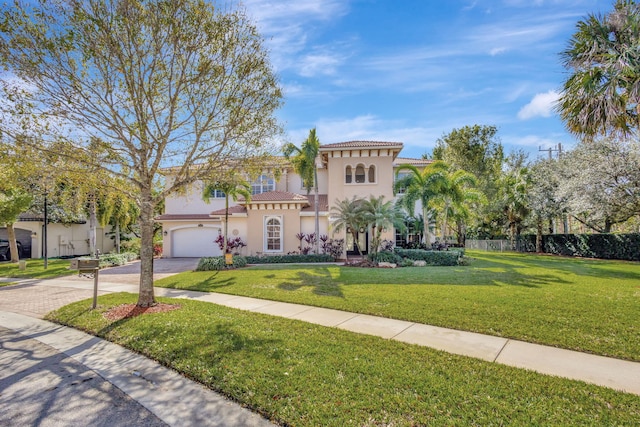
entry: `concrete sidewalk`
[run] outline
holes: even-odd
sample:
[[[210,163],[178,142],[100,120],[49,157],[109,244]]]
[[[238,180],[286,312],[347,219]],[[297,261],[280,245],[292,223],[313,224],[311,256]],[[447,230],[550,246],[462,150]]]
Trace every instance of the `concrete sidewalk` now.
[[[469,356],[492,362],[533,370],[545,374],[579,380],[635,394],[640,395],[640,363],[625,361],[502,338],[408,322],[328,309],[222,294],[159,288],[155,288],[156,295],[177,298],[185,298],[218,304],[238,309],[273,315],[385,338],[429,347],[457,354]],[[89,298],[92,287],[92,280],[71,277],[42,281],[32,281],[0,289],[0,310],[37,317],[72,301]],[[100,280],[99,294],[118,292],[138,292],[138,286],[130,283],[105,281]],[[13,328],[4,322],[18,322],[16,328],[26,328],[19,323],[29,318],[4,313],[1,319],[3,326]],[[76,331],[70,332],[58,326],[53,326],[47,336],[82,334]],[[167,393],[184,386],[175,379],[169,379]],[[128,367],[118,375],[130,377],[135,368]],[[109,369],[117,369],[115,365],[105,367],[104,375],[109,376]],[[151,410],[162,419],[172,421],[170,415],[162,416]],[[93,361],[87,359],[87,363],[102,363],[101,357]],[[174,405],[165,405],[166,401],[160,399],[161,407]],[[178,397],[173,395],[166,398],[170,400]],[[135,385],[131,393],[136,391],[139,385]],[[26,304],[25,297],[32,300]],[[181,405],[186,402],[175,401]],[[149,378],[145,372],[144,377]]]

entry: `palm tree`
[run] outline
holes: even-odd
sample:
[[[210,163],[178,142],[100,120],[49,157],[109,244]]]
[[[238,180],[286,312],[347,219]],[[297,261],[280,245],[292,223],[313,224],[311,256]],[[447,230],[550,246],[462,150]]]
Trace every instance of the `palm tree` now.
[[[363,215],[362,200],[357,198],[355,195],[352,199],[336,200],[336,204],[331,209],[332,213],[335,218],[333,225],[335,232],[340,232],[344,227],[350,233],[357,248],[360,256],[362,256],[362,251],[357,241],[357,233],[360,227],[365,225],[365,221]]]
[[[444,243],[445,237],[445,233],[449,218],[454,217],[457,222],[468,215],[468,210],[467,205],[473,202],[479,202],[482,198],[482,194],[474,188],[477,184],[477,180],[475,176],[463,170],[452,170],[448,164],[441,162],[435,162],[434,169],[440,170],[441,176],[437,194],[433,197],[434,202],[440,204],[443,217],[441,228],[441,238]]]
[[[600,134],[604,135],[617,132],[626,135],[633,134],[640,126],[640,58],[638,30],[640,26],[640,5],[628,0],[617,0],[611,13],[601,16],[592,14],[577,24],[577,30],[570,41],[567,49],[561,54],[565,67],[572,73],[565,82],[558,106],[559,112],[569,131],[575,134],[590,137]]]
[[[371,195],[369,199],[361,201],[362,218],[366,225],[371,228],[374,236],[370,247],[372,255],[377,252],[381,242],[381,236],[383,229],[393,227],[401,229],[405,227],[403,220],[403,215],[400,209],[391,201],[384,202],[384,196],[376,197]]]
[[[427,166],[421,171],[413,165],[409,164],[404,164],[400,165],[396,173],[396,178],[404,170],[410,171],[410,174],[396,180],[394,185],[394,189],[397,193],[400,189],[404,189],[405,193],[399,201],[401,206],[405,208],[412,217],[413,215],[417,201],[421,202],[424,230],[423,238],[426,245],[431,244],[431,238],[429,228],[429,224],[431,221],[431,215],[430,204],[433,198],[439,194],[439,189],[443,180],[443,174],[442,172],[444,163],[439,160]]]
[[[235,202],[242,196],[248,204],[251,198],[251,184],[234,173],[232,173],[224,179],[207,183],[203,190],[203,198],[207,203],[215,190],[223,192],[225,199],[225,213],[223,245],[223,254],[227,254],[228,242],[228,227],[229,205],[229,198],[231,197]]]
[[[530,212],[528,193],[531,184],[530,175],[528,169],[524,167],[520,167],[506,173],[503,178],[500,187],[499,196],[506,222],[508,227],[512,250],[516,250],[516,237],[519,233],[519,228]]]
[[[312,188],[314,189],[315,228],[315,236],[319,236],[319,203],[318,184],[316,160],[319,153],[320,142],[316,135],[316,129],[314,128],[309,131],[307,139],[302,144],[300,148],[291,143],[286,144],[283,149],[284,156],[292,161],[295,170],[301,177],[308,197]],[[316,253],[319,253],[319,241],[317,238],[316,243]],[[294,158],[290,157],[295,153]]]

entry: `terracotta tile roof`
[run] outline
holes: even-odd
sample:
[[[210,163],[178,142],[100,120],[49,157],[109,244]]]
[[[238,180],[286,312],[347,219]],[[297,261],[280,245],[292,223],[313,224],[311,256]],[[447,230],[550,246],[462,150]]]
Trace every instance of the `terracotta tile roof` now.
[[[329,210],[328,195],[324,194],[318,194],[319,202],[319,212],[325,212]],[[315,198],[313,193],[308,196],[309,206],[304,207],[302,210],[304,212],[315,212],[314,202]]]
[[[416,166],[424,166],[428,165],[434,161],[434,160],[427,159],[405,158],[397,157],[394,161],[394,166],[398,166],[402,164],[408,164]]]
[[[272,191],[254,195],[251,198],[251,203],[258,202],[304,202],[308,203],[307,197],[303,195],[294,193],[278,191]]]
[[[229,215],[244,213],[248,212],[245,206],[234,205],[236,206],[230,206],[229,209]],[[216,210],[210,213],[211,216],[221,216],[225,215],[225,210],[224,208]]]
[[[325,149],[354,148],[402,148],[404,143],[397,142],[371,141],[350,141],[338,143],[321,145],[319,150],[322,151]]]
[[[163,214],[155,218],[156,221],[169,221],[190,220],[210,220],[212,219],[209,214]]]

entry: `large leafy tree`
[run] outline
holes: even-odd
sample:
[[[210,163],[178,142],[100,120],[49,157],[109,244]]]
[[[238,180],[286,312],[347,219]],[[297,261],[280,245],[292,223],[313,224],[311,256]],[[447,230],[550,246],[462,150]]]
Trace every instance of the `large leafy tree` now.
[[[560,181],[557,193],[558,198],[566,201],[569,211],[574,218],[595,231],[606,233],[611,231],[613,225],[623,223],[633,217],[640,215],[640,146],[637,142],[619,141],[606,138],[600,138],[587,143],[580,144],[573,150],[564,155],[560,162]]]
[[[132,196],[138,207],[141,238],[141,273],[138,306],[155,304],[153,289],[153,243],[155,207],[170,193],[177,191],[225,167],[231,159],[241,159],[264,149],[264,145],[279,129],[273,112],[280,104],[281,93],[260,36],[241,10],[226,7],[219,9],[205,0],[76,0],[56,1],[40,0],[32,2],[17,1],[3,5],[0,29],[0,61],[7,71],[0,79],[0,88],[9,102],[2,103],[2,132],[8,140],[27,130],[34,145],[42,152],[52,151],[54,142],[65,141],[63,155],[109,171],[132,182]],[[171,168],[171,177],[162,183],[161,168]],[[100,141],[89,153],[89,144]]]
[[[475,176],[478,180],[478,189],[484,193],[488,199],[494,198],[497,193],[496,183],[501,173],[505,158],[503,147],[497,136],[497,126],[473,125],[455,129],[438,139],[433,150],[433,159],[445,161],[454,170],[463,170]]]
[[[443,162],[434,162],[421,170],[414,165],[408,164],[401,164],[396,171],[397,178],[393,188],[397,192],[402,189],[404,193],[399,200],[399,205],[406,209],[410,216],[414,216],[415,207],[419,201],[422,213],[424,229],[423,235],[424,243],[428,246],[431,242],[431,236],[429,226],[432,216],[431,205],[435,197],[439,194],[439,190],[443,180]],[[409,171],[407,175],[400,177],[400,174],[405,171]]]
[[[291,143],[286,144],[283,149],[283,153],[287,159],[291,160],[295,171],[301,176],[304,188],[307,190],[307,197],[313,187],[314,192],[315,227],[316,245],[316,253],[319,253],[319,218],[319,200],[318,187],[317,166],[316,162],[320,146],[320,142],[316,135],[316,129],[314,128],[309,131],[307,139],[298,147]]]
[[[562,56],[565,67],[571,72],[564,84],[558,107],[559,112],[569,131],[577,135],[589,137],[614,133],[628,135],[638,132],[640,123],[640,6],[634,0],[616,0],[613,11],[604,15],[591,14],[577,23],[577,29]]]

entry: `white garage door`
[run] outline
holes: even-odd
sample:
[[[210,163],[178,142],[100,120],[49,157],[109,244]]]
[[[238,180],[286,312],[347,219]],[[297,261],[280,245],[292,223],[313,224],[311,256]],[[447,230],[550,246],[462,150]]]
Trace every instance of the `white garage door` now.
[[[214,241],[218,236],[218,228],[195,227],[191,228],[176,229],[172,234],[172,256],[176,258],[183,257],[196,257],[219,256],[222,252]]]

